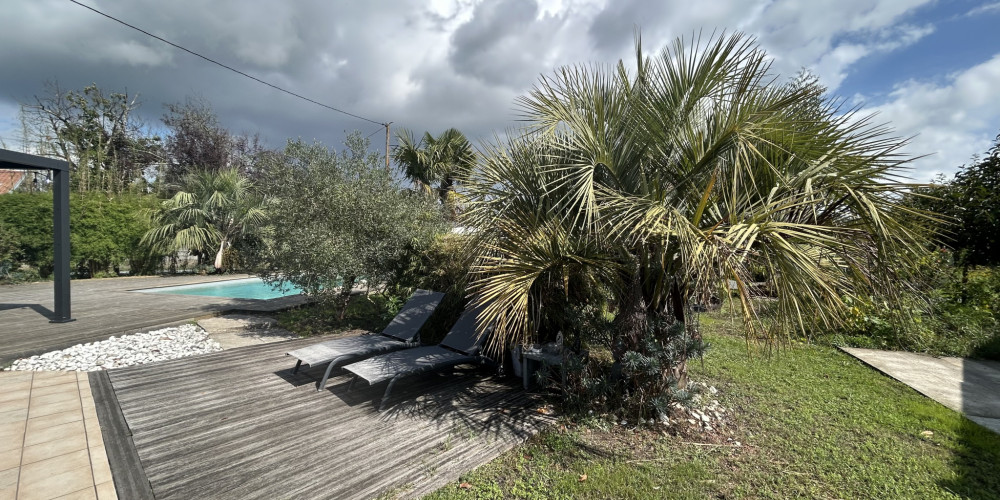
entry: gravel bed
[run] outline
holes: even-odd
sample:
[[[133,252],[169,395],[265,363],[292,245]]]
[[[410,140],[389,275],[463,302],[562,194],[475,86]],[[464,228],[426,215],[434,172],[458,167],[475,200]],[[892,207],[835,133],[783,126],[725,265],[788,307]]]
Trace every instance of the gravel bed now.
[[[205,330],[196,325],[188,324],[180,326],[161,329],[132,335],[112,336],[107,340],[77,345],[65,349],[16,360],[8,370],[39,371],[92,371],[122,367],[178,358],[223,350],[218,342],[210,338]]]

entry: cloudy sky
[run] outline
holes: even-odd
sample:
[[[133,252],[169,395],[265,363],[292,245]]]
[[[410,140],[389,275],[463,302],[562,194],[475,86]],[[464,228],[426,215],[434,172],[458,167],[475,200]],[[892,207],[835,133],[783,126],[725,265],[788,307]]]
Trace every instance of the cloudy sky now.
[[[801,68],[811,69],[833,93],[878,114],[877,122],[890,122],[899,136],[914,136],[908,153],[928,156],[915,162],[914,178],[928,180],[937,173],[948,173],[989,148],[1000,129],[1000,2],[959,0],[470,0],[392,1],[302,0],[279,2],[256,0],[79,0],[91,6],[162,37],[279,86],[378,122],[434,133],[456,126],[472,138],[485,138],[512,125],[517,116],[512,100],[555,68],[567,64],[614,61],[631,55],[634,28],[641,27],[645,49],[657,48],[677,37],[703,31],[739,30],[754,35],[773,58],[773,72],[790,78]],[[141,113],[149,126],[158,127],[164,103],[183,101],[188,94],[209,100],[225,126],[237,132],[257,132],[276,147],[292,136],[339,146],[346,132],[357,129],[382,144],[378,125],[339,114],[287,95],[213,65],[64,0],[4,0],[0,24],[0,137],[9,147],[18,148],[18,105],[43,92],[45,81],[56,81],[64,88],[80,88],[93,82],[107,91],[125,89],[142,97]]]

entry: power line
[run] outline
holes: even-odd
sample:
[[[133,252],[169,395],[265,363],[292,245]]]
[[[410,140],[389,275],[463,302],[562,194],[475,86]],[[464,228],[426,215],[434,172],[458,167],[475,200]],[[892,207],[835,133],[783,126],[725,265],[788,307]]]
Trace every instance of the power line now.
[[[384,123],[383,125],[380,125],[380,127],[376,129],[365,137],[366,139],[371,137],[375,134],[381,131],[385,128],[385,127]]]
[[[362,120],[385,127],[385,123],[380,122],[330,106],[260,79],[244,72],[200,54],[149,32],[75,0],[68,0],[71,2],[112,20],[172,46],[219,66],[263,84],[290,95],[331,110]]]

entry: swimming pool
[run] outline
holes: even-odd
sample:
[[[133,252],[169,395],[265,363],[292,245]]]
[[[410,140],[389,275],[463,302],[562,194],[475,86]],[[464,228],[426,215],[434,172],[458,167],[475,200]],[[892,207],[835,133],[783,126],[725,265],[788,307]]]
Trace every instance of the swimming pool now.
[[[259,278],[247,278],[242,279],[229,280],[206,283],[133,290],[137,292],[149,293],[206,296],[232,298],[255,299],[266,300],[303,293],[301,289],[287,283],[282,289],[268,284]]]

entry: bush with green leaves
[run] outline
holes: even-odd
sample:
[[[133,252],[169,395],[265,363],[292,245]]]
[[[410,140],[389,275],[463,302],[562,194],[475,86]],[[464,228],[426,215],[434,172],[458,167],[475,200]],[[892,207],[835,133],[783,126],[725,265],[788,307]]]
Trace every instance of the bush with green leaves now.
[[[39,269],[43,277],[52,273],[52,193],[20,193],[16,192],[0,196],[0,223],[16,235],[20,262]],[[71,218],[73,213],[71,205]]]
[[[392,280],[390,290],[398,299],[405,300],[407,295],[414,289],[421,289],[444,292],[446,295],[424,327],[422,337],[425,342],[433,342],[442,338],[464,309],[467,301],[466,290],[471,259],[467,249],[468,239],[465,235],[451,233],[441,233],[421,247],[411,246],[398,264],[396,275]]]
[[[645,419],[668,415],[670,403],[688,401],[692,395],[689,388],[683,385],[679,361],[702,358],[710,346],[702,339],[697,327],[697,321],[678,322],[661,315],[649,318],[640,337],[633,342],[625,343],[615,332],[614,317],[599,308],[588,305],[568,307],[572,332],[577,335],[577,343],[564,349],[562,369],[566,371],[563,406],[568,412],[584,413],[590,411],[619,413],[630,419]],[[553,382],[554,374],[550,368],[544,367],[536,374],[540,382]],[[613,357],[611,352],[621,352]]]
[[[362,278],[374,286],[390,282],[395,275],[400,261],[408,249],[422,247],[444,228],[440,209],[427,197],[401,189],[385,169],[383,156],[368,151],[369,142],[354,132],[348,137],[345,150],[338,153],[318,143],[308,144],[300,140],[289,141],[281,159],[268,167],[262,187],[267,198],[261,248],[256,256],[256,269],[270,280],[292,282],[311,294],[324,298],[336,298],[331,292],[342,285],[345,291]]]
[[[829,332],[828,340],[836,344],[868,348],[899,349],[938,355],[971,356],[1000,360],[1000,273],[996,268],[982,267],[967,268],[960,262],[956,263],[955,253],[942,249],[930,254],[922,261],[918,271],[924,278],[923,286],[906,295],[896,306],[869,297],[853,298],[848,303],[851,309],[850,319],[842,329]]]

